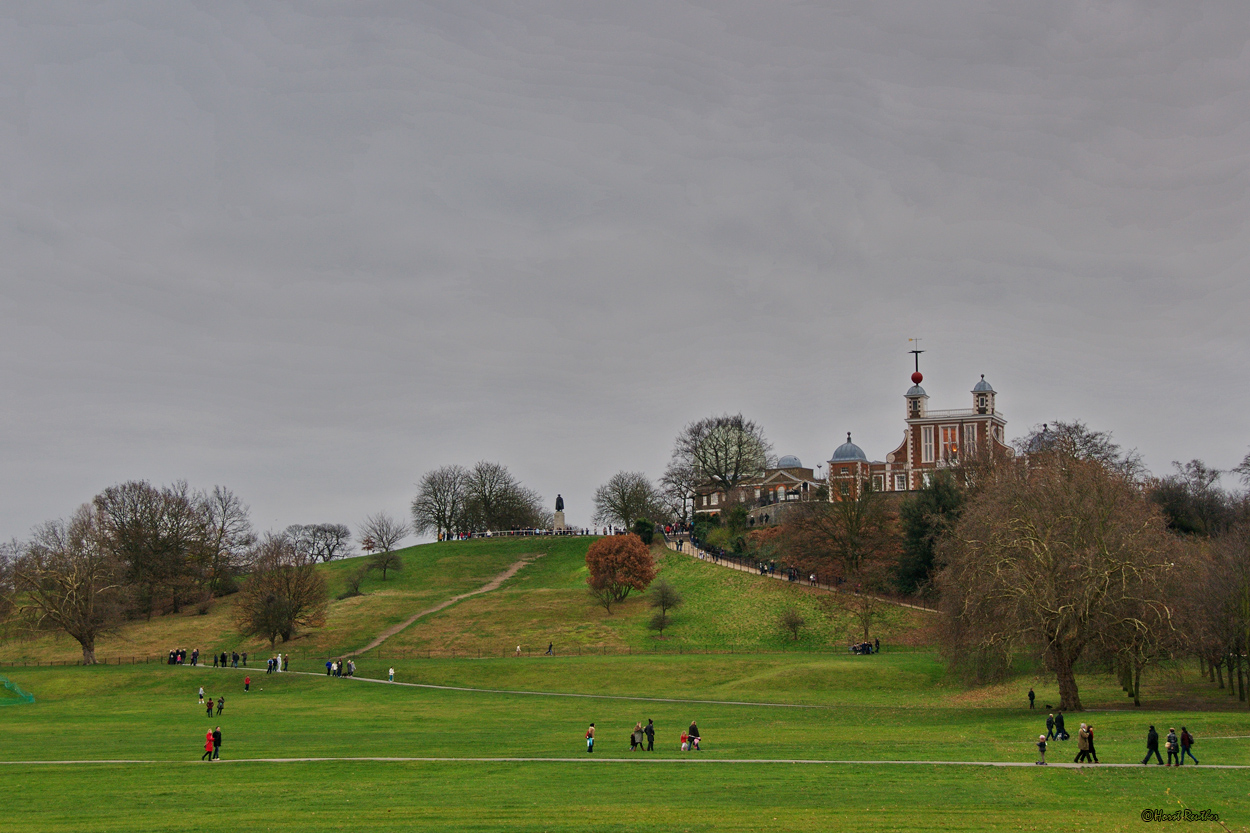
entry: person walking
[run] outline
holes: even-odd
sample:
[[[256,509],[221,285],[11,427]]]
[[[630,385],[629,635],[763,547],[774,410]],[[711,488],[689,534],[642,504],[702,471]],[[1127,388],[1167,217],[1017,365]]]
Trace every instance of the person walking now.
[[[245,693],[250,690],[250,675],[245,676],[244,687]]]
[[[220,750],[222,743],[222,735],[221,728],[219,725],[212,731],[212,748],[213,746],[212,760],[220,760]]]
[[[1169,728],[1168,733],[1166,737],[1165,748],[1167,752],[1167,766],[1179,766],[1181,758],[1179,748],[1179,741],[1176,732],[1174,728]]]
[[[1028,694],[1029,706],[1030,710],[1033,710],[1035,707],[1035,694],[1034,690],[1030,687]]]
[[[688,737],[689,747],[691,751],[699,751],[701,738],[696,722],[692,721],[688,731]]]
[[[1146,755],[1142,762],[1143,765],[1147,765],[1152,753],[1160,766],[1164,764],[1159,752],[1158,745],[1159,741],[1159,737],[1155,727],[1151,724],[1148,729],[1147,742],[1147,750]]]
[[[1046,765],[1045,756],[1047,748],[1047,735],[1040,735],[1036,744],[1038,751],[1039,758],[1036,762],[1037,765]]]
[[[200,686],[198,691],[199,703],[202,705],[204,702],[205,696],[205,692],[203,686]]]
[[[654,751],[654,741],[655,731],[652,719],[648,719],[647,726],[643,729],[647,739],[647,751],[649,752]]]
[[[283,661],[283,657],[281,653],[278,653],[277,658],[276,669],[275,667],[276,672],[281,672],[283,669],[282,663]]]
[[[553,656],[553,643],[549,641],[549,645],[545,655],[549,656]]]
[[[1187,754],[1196,766],[1200,762],[1192,755],[1191,748],[1195,741],[1193,735],[1189,733],[1186,727],[1182,726],[1180,738],[1181,758],[1181,766]]]
[[[224,696],[219,696],[217,703],[217,715],[220,716],[224,707]]]
[[[1088,759],[1089,753],[1089,739],[1088,730],[1086,724],[1082,723],[1078,732],[1078,754],[1074,759],[1074,763],[1079,763],[1084,762]]]
[[[1045,722],[1046,724],[1047,732],[1045,736],[1048,741],[1055,737],[1054,732],[1054,727],[1055,723],[1053,714],[1049,714]]]
[[[205,743],[204,747],[205,751],[201,758],[202,761],[212,759],[214,746],[213,743],[213,734],[211,729],[206,731]]]
[[[1055,717],[1055,728],[1056,738],[1060,740],[1066,740],[1068,737],[1065,727],[1064,717],[1061,711],[1057,711]]]
[[[630,739],[630,752],[636,751],[641,744],[641,738],[642,734],[640,721],[639,721],[631,732]]]
[[[587,753],[593,753],[593,749],[595,736],[595,724],[591,722],[586,733],[587,747]]]
[[[393,667],[390,667],[388,673],[388,682],[394,682],[394,674],[395,672]]]
[[[326,675],[331,677],[332,673],[332,668],[333,664],[332,660],[328,659],[325,664],[326,670]]]
[[[211,718],[213,714],[214,703],[211,697],[207,699],[206,706],[206,715]]]
[[[289,670],[289,653],[282,661],[282,666],[281,670],[285,672]]]
[[[1088,753],[1087,761],[1091,759],[1093,763],[1097,764],[1099,763],[1096,751],[1094,737],[1094,728],[1091,724],[1086,727],[1088,738]]]

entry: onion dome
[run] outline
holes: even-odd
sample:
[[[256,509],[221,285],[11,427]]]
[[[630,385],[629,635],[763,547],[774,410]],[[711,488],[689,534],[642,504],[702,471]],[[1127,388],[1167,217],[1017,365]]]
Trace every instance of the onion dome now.
[[[973,393],[980,393],[984,392],[991,393],[995,393],[992,385],[985,380],[984,374],[982,374],[979,382],[974,387],[972,390]]]

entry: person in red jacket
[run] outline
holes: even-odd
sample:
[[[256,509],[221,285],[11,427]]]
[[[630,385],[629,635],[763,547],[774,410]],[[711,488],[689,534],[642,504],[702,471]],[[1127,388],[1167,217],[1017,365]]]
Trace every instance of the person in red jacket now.
[[[200,760],[211,760],[213,752],[213,737],[212,730],[210,729],[206,732],[205,745],[205,751]]]
[[[250,675],[245,677],[245,692],[248,692],[250,688]]]

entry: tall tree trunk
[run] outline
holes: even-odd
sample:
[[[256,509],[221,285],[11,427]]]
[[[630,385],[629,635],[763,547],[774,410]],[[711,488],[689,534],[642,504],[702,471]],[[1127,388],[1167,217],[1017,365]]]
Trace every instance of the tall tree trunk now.
[[[1215,682],[1215,667],[1213,663],[1208,659],[1206,663],[1208,677],[1210,682]]]
[[[82,665],[87,666],[97,664],[94,647],[94,639],[80,640],[83,656]]]
[[[1135,670],[1135,678],[1133,688],[1133,700],[1135,706],[1140,707],[1140,694],[1141,672],[1141,667],[1137,666]]]
[[[1058,710],[1068,712],[1078,712],[1083,710],[1080,700],[1073,667],[1073,661],[1065,656],[1061,656],[1055,651],[1052,655],[1060,696]]]
[[[1224,688],[1224,682],[1222,662],[1218,663],[1213,663],[1212,667],[1213,667],[1217,677],[1219,690]]]
[[[1237,672],[1238,694],[1240,701],[1245,702],[1246,696],[1242,662],[1241,649],[1238,647],[1236,656]]]

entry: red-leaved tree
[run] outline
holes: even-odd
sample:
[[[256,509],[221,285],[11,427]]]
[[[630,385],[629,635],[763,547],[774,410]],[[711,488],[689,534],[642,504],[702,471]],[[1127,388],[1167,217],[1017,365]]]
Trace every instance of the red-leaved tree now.
[[[588,584],[591,595],[610,613],[612,604],[624,600],[632,590],[644,591],[655,577],[656,571],[650,550],[636,534],[603,537],[591,545],[587,553],[586,561],[589,571]]]

